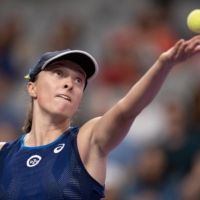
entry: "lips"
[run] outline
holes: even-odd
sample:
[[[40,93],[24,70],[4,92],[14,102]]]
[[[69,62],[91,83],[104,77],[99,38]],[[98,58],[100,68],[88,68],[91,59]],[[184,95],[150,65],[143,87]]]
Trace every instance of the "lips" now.
[[[59,97],[71,102],[71,98],[68,96],[63,94],[60,94],[56,96]]]

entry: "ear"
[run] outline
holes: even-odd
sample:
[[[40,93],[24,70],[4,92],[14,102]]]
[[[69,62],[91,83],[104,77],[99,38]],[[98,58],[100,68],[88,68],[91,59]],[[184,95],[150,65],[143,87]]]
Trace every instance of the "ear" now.
[[[37,97],[36,92],[36,87],[34,83],[32,82],[28,82],[27,86],[27,90],[28,90],[30,96],[34,98],[36,98]]]

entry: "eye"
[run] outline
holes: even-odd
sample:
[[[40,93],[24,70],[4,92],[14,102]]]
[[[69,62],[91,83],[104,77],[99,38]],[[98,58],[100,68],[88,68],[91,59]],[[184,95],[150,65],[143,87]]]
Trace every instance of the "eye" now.
[[[56,76],[62,76],[62,72],[59,70],[55,70],[54,73]]]
[[[82,83],[82,80],[80,78],[76,78],[75,81],[76,82],[80,84]]]

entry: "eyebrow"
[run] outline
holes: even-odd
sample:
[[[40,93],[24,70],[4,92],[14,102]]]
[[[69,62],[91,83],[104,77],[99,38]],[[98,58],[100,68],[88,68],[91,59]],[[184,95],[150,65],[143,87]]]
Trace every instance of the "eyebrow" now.
[[[64,67],[66,67],[66,65],[61,62],[57,61],[52,63],[49,65],[50,70],[51,69],[58,67],[58,68],[60,67],[55,65],[57,64],[60,65]],[[87,78],[87,76],[85,72],[83,72],[85,71],[78,68],[73,68],[72,66],[73,69],[81,74],[86,78]]]

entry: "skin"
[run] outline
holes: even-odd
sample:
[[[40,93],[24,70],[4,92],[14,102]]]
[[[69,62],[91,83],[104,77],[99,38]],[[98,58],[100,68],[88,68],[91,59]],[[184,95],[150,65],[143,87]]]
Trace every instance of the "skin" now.
[[[103,185],[105,184],[106,172],[106,165],[108,154],[112,150],[124,139],[136,117],[154,98],[160,89],[165,79],[172,68],[174,66],[186,60],[200,52],[200,36],[197,36],[187,41],[180,40],[170,49],[161,55],[156,62],[150,69],[141,79],[138,83],[133,86],[126,96],[122,99],[112,108],[102,116],[93,119],[84,124],[80,129],[77,140],[80,156],[85,167],[91,176]],[[34,99],[34,114],[33,127],[31,131],[27,136],[25,141],[25,145],[30,146],[34,146],[47,144],[53,141],[61,135],[69,126],[69,120],[76,110],[81,99],[84,85],[81,89],[71,79],[73,72],[78,72],[73,68],[68,66],[76,63],[66,64],[66,66],[62,68],[67,71],[67,75],[57,81],[51,81],[51,79],[47,78],[48,71],[42,71],[39,75],[38,81],[35,83],[28,83],[28,89],[29,93]],[[62,99],[58,99],[54,98],[56,91],[65,92],[71,96],[72,102],[66,102]],[[42,94],[44,91],[45,95]]]
[[[0,142],[0,150],[2,148],[5,143],[6,142]]]

